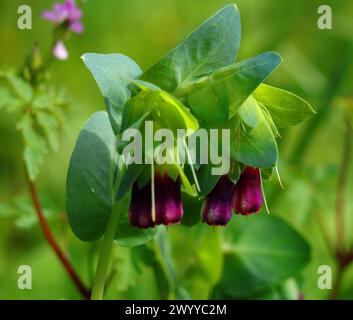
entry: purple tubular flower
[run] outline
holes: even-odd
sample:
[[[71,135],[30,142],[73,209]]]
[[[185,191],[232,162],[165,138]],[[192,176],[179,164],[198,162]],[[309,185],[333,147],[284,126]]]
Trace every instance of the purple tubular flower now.
[[[213,190],[207,195],[205,201],[201,210],[202,214],[202,221],[207,223],[208,225],[217,226],[224,226],[230,221],[232,213],[232,197],[234,188],[234,184],[230,180],[227,175],[223,175],[220,179]]]
[[[65,23],[69,26],[70,30],[76,33],[82,33],[84,29],[83,25],[81,21],[82,16],[82,12],[75,4],[75,0],[66,0],[65,3],[55,3],[52,10],[47,10],[43,11],[42,16],[43,18],[52,22],[57,25]]]
[[[178,177],[175,181],[171,178],[165,172],[162,177],[158,172],[155,177],[155,191],[156,213],[156,224],[162,224],[167,225],[179,223],[183,215],[183,208],[181,200],[180,177]]]
[[[152,220],[151,209],[151,183],[147,184],[141,188],[139,188],[138,184],[135,182],[132,189],[131,197],[131,201],[129,211],[129,218],[130,224],[139,228],[144,228],[154,227],[155,225]]]
[[[152,219],[151,181],[140,189],[136,182],[133,184],[129,215],[130,224],[139,228],[147,228],[162,224],[167,225],[178,223],[180,223],[183,213],[183,209],[181,200],[180,181],[180,176],[175,181],[169,177],[166,173],[162,176],[158,173],[155,176],[155,206],[156,220],[155,223]]]
[[[263,199],[262,198],[261,181],[260,172],[258,168],[250,167],[247,166],[242,173],[240,177],[235,186],[232,203],[233,208],[235,212],[243,215],[247,215],[258,212],[261,208]]]

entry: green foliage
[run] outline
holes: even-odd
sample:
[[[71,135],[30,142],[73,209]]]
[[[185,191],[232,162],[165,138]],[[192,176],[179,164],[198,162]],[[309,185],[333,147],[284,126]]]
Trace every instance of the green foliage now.
[[[63,109],[67,107],[69,103],[68,97],[66,96],[65,92],[59,89],[43,84],[34,91],[29,83],[24,80],[12,71],[2,72],[2,76],[5,81],[6,86],[0,88],[0,108],[4,108],[9,112],[13,112],[18,114],[17,129],[21,132],[23,141],[23,157],[29,177],[32,181],[36,179],[44,159],[44,155],[48,152],[49,148],[54,151],[58,151],[59,145],[59,139],[58,135],[60,126],[63,121]]]
[[[235,5],[229,5],[219,11],[205,22],[188,36],[184,41],[149,69],[142,75],[142,79],[155,84],[164,90],[171,92],[178,90],[182,90],[184,86],[188,86],[190,82],[194,82],[199,78],[209,74],[221,67],[225,66],[234,62],[240,43],[240,17],[238,9]]]
[[[118,227],[116,233],[115,241],[119,246],[128,247],[132,247],[141,245],[151,240],[156,234],[159,229],[155,228],[145,230],[136,228],[130,225],[128,218],[128,209],[130,202],[130,196],[128,192],[122,199],[120,199],[118,203],[119,209],[123,208]]]
[[[110,216],[118,209],[122,214],[116,233],[115,242],[120,246],[138,247],[131,252],[140,252],[142,262],[141,270],[153,269],[157,290],[162,298],[175,297],[208,298],[216,285],[219,294],[235,298],[259,295],[284,295],[285,282],[299,274],[309,260],[309,246],[299,234],[280,219],[266,216],[257,216],[254,222],[226,229],[223,238],[221,229],[212,230],[205,225],[198,223],[201,206],[201,199],[195,199],[196,194],[188,179],[190,167],[177,165],[162,167],[173,177],[180,176],[183,184],[185,213],[193,216],[183,219],[184,226],[177,227],[178,237],[166,235],[163,229],[140,230],[129,225],[128,212],[131,185],[136,181],[140,186],[150,182],[151,167],[139,165],[125,166],[120,155],[125,143],[119,140],[123,131],[130,128],[142,129],[145,120],[153,120],[155,128],[168,128],[175,132],[179,129],[197,130],[201,126],[207,128],[226,128],[231,130],[231,155],[233,163],[230,178],[235,182],[238,178],[243,164],[264,169],[265,176],[269,177],[278,160],[278,149],[275,137],[280,137],[278,128],[299,123],[312,114],[313,110],[305,101],[286,91],[262,84],[283,60],[276,52],[267,52],[246,60],[235,62],[240,43],[240,17],[236,6],[232,5],[223,8],[194,31],[179,45],[144,73],[133,60],[120,54],[84,54],[83,60],[95,79],[105,100],[108,113],[95,113],[79,135],[70,163],[67,184],[67,207],[70,224],[76,235],[82,240],[90,241],[97,240],[105,233]],[[199,196],[203,197],[213,189],[219,178],[211,174],[212,165],[195,165],[201,189]],[[54,122],[47,121],[46,132],[55,126]],[[130,263],[133,259],[128,254],[124,259]],[[129,291],[130,282],[123,289]]]
[[[182,102],[175,98],[171,94],[159,89],[151,89],[145,86],[143,86],[141,91],[127,102],[124,108],[124,113],[122,126],[122,130],[129,128],[139,128],[144,120],[153,120],[155,128],[167,128],[173,131],[176,137],[177,129],[182,129],[189,130],[189,134],[198,129],[199,125],[197,120],[189,110]]]
[[[9,88],[6,88],[0,87],[0,109],[4,108],[6,111],[10,112],[14,111],[18,109],[22,106],[21,100],[14,96]]]
[[[258,104],[255,101],[252,105],[252,113],[256,114],[257,126],[248,128],[244,127],[241,131],[239,144],[237,149],[236,158],[240,162],[253,167],[264,168],[274,167],[276,165],[278,156],[278,149],[274,134],[263,112]],[[247,120],[248,123],[251,120]]]
[[[252,97],[254,96],[249,96],[246,100],[240,107],[238,111],[238,115],[241,121],[246,125],[251,128],[255,128],[258,124],[259,120],[258,107],[257,101]]]
[[[172,252],[174,257],[177,283],[187,291],[189,296],[193,299],[207,299],[213,287],[219,281],[222,272],[223,260],[220,229],[213,229],[204,224],[197,224],[196,226],[189,228],[182,226],[175,228],[171,237],[171,244]]]
[[[110,121],[106,112],[96,112],[89,120],[81,131],[71,158],[67,178],[67,196],[66,200],[67,212],[70,225],[77,237],[84,241],[91,241],[99,239],[105,232],[111,214],[116,214],[115,210],[121,210],[122,213],[117,231],[116,242],[122,246],[138,246],[150,240],[158,230],[140,230],[131,226],[128,222],[127,216],[127,212],[130,200],[129,193],[123,194],[115,206],[115,185],[119,186],[123,175],[118,166],[118,155],[116,151],[117,139],[112,129]]]
[[[23,139],[24,146],[24,150],[23,155],[28,173],[31,180],[35,179],[39,172],[39,168],[44,158],[44,154],[48,151],[46,143],[43,137],[35,131],[34,126],[34,120],[29,112],[27,112],[21,118],[17,125],[17,129],[21,131]]]
[[[317,267],[322,264],[331,264],[335,275],[335,262],[329,254],[318,226],[317,212],[321,217],[321,221],[328,226],[329,235],[334,236],[334,205],[338,171],[340,164],[343,132],[342,110],[335,105],[337,99],[350,97],[353,71],[349,12],[353,11],[353,1],[330,1],[334,16],[334,30],[325,32],[313,28],[313,22],[318,19],[316,2],[281,0],[256,1],[237,0],[243,23],[242,43],[237,62],[267,50],[277,49],[285,59],[280,68],[266,82],[293,92],[309,100],[318,113],[299,127],[279,127],[282,138],[279,142],[280,157],[278,165],[285,189],[280,191],[275,175],[264,185],[271,214],[281,216],[309,239],[312,249],[312,260],[302,272],[302,282],[292,278],[248,298],[267,299],[298,299],[298,290],[308,299],[327,299],[328,291],[317,288]],[[45,156],[38,182],[45,213],[52,211],[56,213],[66,211],[63,203],[66,165],[72,151],[75,137],[87,115],[102,108],[102,100],[83,66],[79,62],[77,53],[86,52],[88,46],[100,52],[125,52],[142,66],[148,66],[167,49],[182,38],[184,32],[191,31],[194,23],[210,15],[217,6],[227,5],[229,1],[158,0],[154,1],[106,0],[104,7],[97,1],[89,1],[84,4],[86,33],[79,37],[71,38],[68,46],[70,57],[68,62],[55,62],[56,74],[50,82],[65,83],[82,106],[75,104],[64,124],[68,127],[59,154]],[[0,130],[2,139],[0,150],[0,217],[0,299],[65,299],[79,298],[58,260],[45,243],[38,227],[18,229],[6,215],[16,211],[20,219],[20,212],[34,223],[34,211],[29,211],[30,199],[26,200],[27,205],[16,205],[17,194],[27,193],[19,156],[21,151],[14,122],[17,113],[24,111],[20,99],[0,79]],[[145,266],[142,246],[131,249],[115,245],[118,259],[112,258],[117,273],[107,286],[106,299],[158,299],[160,295],[156,288],[156,278],[151,266]],[[10,44],[8,30],[18,6],[17,1],[3,0],[0,12],[1,43],[9,43],[1,53],[1,63],[19,65],[24,53],[29,48],[27,35],[38,42],[42,49],[46,47],[50,31],[47,22],[36,19],[36,28],[27,33],[12,31]],[[75,267],[87,284],[87,248],[91,246],[78,240],[67,228],[66,219],[62,217],[58,228],[58,221],[52,221],[51,226],[60,243],[72,259]],[[32,267],[35,284],[32,290],[17,290],[18,274],[14,271],[24,261]],[[204,201],[189,197],[192,207],[183,198],[184,210],[183,223],[196,223],[200,221],[200,207]],[[343,276],[339,299],[353,299],[352,265]],[[346,214],[346,245],[351,239],[353,198],[348,196],[345,202]],[[184,236],[186,232],[178,233],[179,226],[169,226],[167,233],[175,238]],[[31,5],[33,14],[37,15],[44,9],[41,1],[33,1]],[[346,172],[348,182],[347,195],[351,194],[353,169]],[[184,287],[178,287],[177,299],[190,298]],[[2,88],[10,94],[15,102],[2,104],[6,96]],[[304,152],[293,153],[299,144],[308,146]],[[248,131],[258,124],[255,120],[252,124],[242,123]],[[43,192],[53,201],[45,205]],[[243,220],[237,215],[233,222],[238,226]],[[248,217],[247,224],[256,223],[253,217]],[[172,257],[176,261],[179,253],[175,251]],[[289,161],[293,156],[298,157],[300,161]],[[189,245],[185,241],[180,251]],[[103,19],[96,15],[98,11],[102,13]],[[255,90],[252,95],[259,102]],[[234,118],[240,116],[241,107]],[[188,107],[185,99],[180,100]],[[220,297],[233,298],[224,294]],[[262,176],[268,170],[262,169]],[[28,223],[18,222],[22,226]]]
[[[9,201],[5,203],[0,203],[0,219],[9,219],[13,220],[15,225],[18,229],[25,230],[29,230],[38,224],[38,220],[33,206],[32,199],[28,196],[20,195],[16,196]],[[59,217],[57,209],[53,204],[47,197],[42,197],[42,202],[44,214],[48,221],[55,221],[57,224],[58,220],[53,219]]]
[[[79,136],[70,161],[67,178],[67,192],[66,205],[69,222],[74,232],[81,240],[88,241],[96,240],[103,235],[113,207],[114,196],[112,192],[116,173],[116,167],[117,155],[115,149],[116,143],[116,139],[106,112],[97,112],[86,123]]]
[[[132,59],[120,54],[97,54],[89,53],[82,56],[83,61],[92,74],[96,81],[105,100],[109,117],[112,123],[113,129],[117,134],[120,130],[122,113],[124,105],[131,95],[131,93],[128,87],[132,82],[132,80],[140,76],[141,72],[140,68]]]
[[[280,128],[292,125],[296,125],[300,123],[315,113],[311,106],[304,100],[296,95],[285,90],[273,87],[268,85],[262,84],[256,89],[254,93],[254,97],[264,105],[270,113],[277,127]]]
[[[215,71],[207,80],[207,86],[198,90],[192,91],[188,98],[189,103],[192,109],[200,119],[210,122],[225,122],[234,115],[249,96],[257,87],[262,82],[268,77],[279,64],[281,60],[280,56],[276,53],[268,52],[253,58],[239,62]]]
[[[9,85],[13,91],[13,92],[19,99],[23,101],[23,103],[30,103],[31,100],[33,96],[33,91],[29,83],[28,83],[12,71],[11,71],[4,73],[4,78],[7,80]]]
[[[229,296],[235,298],[245,298],[260,293],[265,290],[279,284],[288,278],[297,276],[307,264],[310,258],[310,249],[308,244],[299,233],[284,221],[276,217],[265,215],[259,215],[248,221],[238,221],[233,225],[225,229],[223,246],[225,255],[224,262],[224,267],[221,280],[219,286],[224,293]]]

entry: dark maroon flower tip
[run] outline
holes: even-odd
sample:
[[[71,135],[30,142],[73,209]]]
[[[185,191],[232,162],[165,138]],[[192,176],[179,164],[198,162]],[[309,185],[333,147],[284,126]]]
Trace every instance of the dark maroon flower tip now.
[[[240,176],[240,177],[235,186],[232,203],[233,208],[235,212],[243,215],[247,215],[258,212],[261,208],[263,199],[262,198],[261,181],[260,172],[258,168],[250,167],[246,167]]]
[[[231,218],[232,210],[232,197],[234,188],[234,184],[230,180],[227,175],[223,175],[220,179],[214,188],[206,197],[205,201],[201,210],[202,212],[202,221],[210,225],[215,226],[224,226],[228,223]]]
[[[175,181],[167,175],[167,173],[162,174],[157,173],[155,176],[155,195],[156,217],[156,224],[162,224],[167,225],[179,223],[183,215],[183,208],[181,199],[180,180],[180,176]]]
[[[144,228],[154,227],[155,225],[152,220],[151,209],[151,183],[147,184],[141,188],[139,188],[138,184],[135,182],[132,189],[131,197],[131,201],[129,211],[129,218],[130,224],[139,228]]]

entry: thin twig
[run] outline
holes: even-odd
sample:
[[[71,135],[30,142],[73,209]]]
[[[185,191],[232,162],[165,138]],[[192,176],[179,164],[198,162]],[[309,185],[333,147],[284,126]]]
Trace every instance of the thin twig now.
[[[29,189],[37,217],[39,221],[40,227],[48,243],[55,253],[59,259],[73,282],[81,294],[85,299],[90,299],[90,292],[85,286],[75,271],[69,259],[66,254],[62,251],[50,229],[45,217],[41,204],[36,186],[34,182],[30,180],[30,179],[27,173],[27,181]]]

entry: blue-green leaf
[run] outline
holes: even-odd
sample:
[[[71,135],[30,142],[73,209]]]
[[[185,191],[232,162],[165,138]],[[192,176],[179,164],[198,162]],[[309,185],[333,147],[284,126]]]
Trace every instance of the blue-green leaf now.
[[[101,54],[87,53],[82,56],[83,61],[94,77],[98,85],[107,105],[108,114],[115,132],[118,133],[120,129],[123,109],[125,102],[132,96],[128,87],[132,82],[132,81],[140,76],[141,71],[138,65],[130,58],[121,54]]]
[[[143,74],[142,79],[154,83],[166,91],[171,92],[189,83],[194,81],[198,78],[209,74],[219,68],[233,63],[237,54],[240,42],[240,33],[241,29],[239,11],[235,5],[229,5],[219,11],[207,20],[194,31],[179,45]]]
[[[259,85],[270,75],[281,62],[281,58],[277,53],[271,52],[267,52],[253,58],[239,62],[215,71],[209,78],[206,85],[200,89],[191,92],[187,98],[191,108],[199,119],[214,123],[225,122],[235,114],[239,108]]]
[[[91,241],[99,239],[104,233],[113,207],[113,187],[117,156],[115,151],[116,139],[106,112],[97,112],[91,116],[80,133],[71,158],[67,178],[67,194],[66,203],[68,218],[71,228],[78,238],[85,241]]]
[[[250,222],[243,219],[238,219],[234,224],[230,225],[225,229],[224,238],[224,244],[225,256],[223,274],[220,286],[228,295],[234,298],[248,297],[276,285],[289,278],[299,275],[310,259],[310,248],[308,244],[300,234],[284,221],[276,217],[267,215],[252,216]]]

